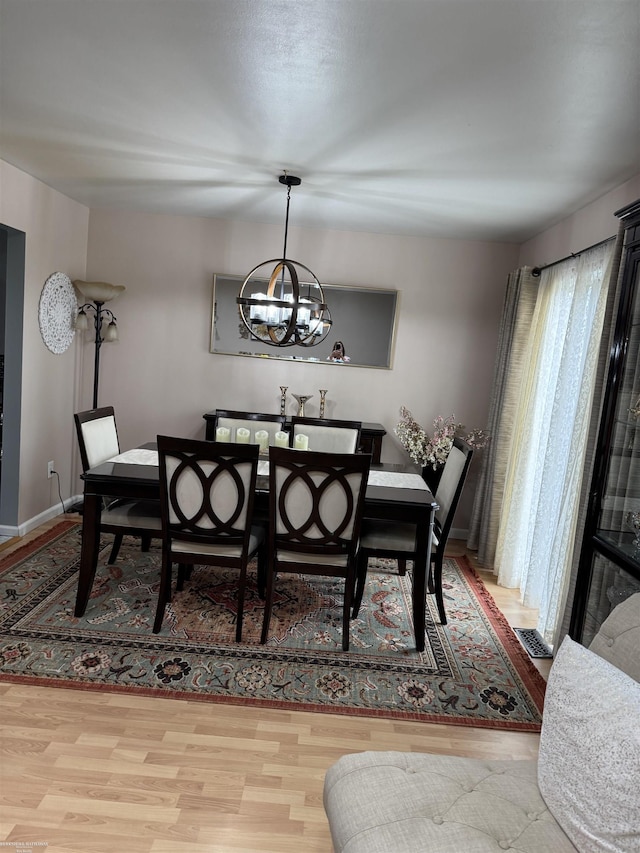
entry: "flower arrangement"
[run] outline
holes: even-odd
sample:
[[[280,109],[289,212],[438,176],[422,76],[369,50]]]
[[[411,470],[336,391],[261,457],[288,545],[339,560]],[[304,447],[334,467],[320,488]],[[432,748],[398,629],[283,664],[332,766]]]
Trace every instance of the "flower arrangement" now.
[[[438,416],[433,420],[434,432],[430,438],[427,433],[415,420],[409,410],[403,406],[400,410],[401,420],[393,430],[413,461],[423,467],[431,466],[435,470],[444,465],[456,435],[460,436],[475,449],[479,449],[487,445],[490,440],[487,431],[475,429],[465,434],[465,428],[461,423],[457,422],[453,414],[445,418]]]

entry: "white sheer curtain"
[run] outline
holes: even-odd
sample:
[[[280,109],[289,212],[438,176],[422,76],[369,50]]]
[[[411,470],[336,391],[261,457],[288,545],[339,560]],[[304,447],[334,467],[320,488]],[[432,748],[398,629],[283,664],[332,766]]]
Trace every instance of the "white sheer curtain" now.
[[[500,585],[520,588],[524,605],[539,609],[538,630],[546,642],[552,642],[569,577],[579,500],[581,478],[598,351],[606,302],[609,266],[615,246],[607,244],[584,252],[578,257],[543,270],[531,329],[528,358],[517,407],[496,550],[496,568]]]

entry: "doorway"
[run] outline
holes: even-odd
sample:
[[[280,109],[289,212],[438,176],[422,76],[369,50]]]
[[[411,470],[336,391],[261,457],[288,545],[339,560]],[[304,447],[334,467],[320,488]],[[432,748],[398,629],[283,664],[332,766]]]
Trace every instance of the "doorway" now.
[[[0,536],[16,535],[18,530],[20,441],[21,407],[25,258],[25,233],[0,223],[0,354],[1,358],[0,429]]]

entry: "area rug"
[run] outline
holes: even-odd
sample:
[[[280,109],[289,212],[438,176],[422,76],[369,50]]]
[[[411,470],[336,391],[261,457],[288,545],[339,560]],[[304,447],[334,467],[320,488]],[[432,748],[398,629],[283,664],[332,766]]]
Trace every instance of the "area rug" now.
[[[360,616],[351,623],[350,651],[341,651],[342,584],[339,580],[289,575],[278,577],[268,644],[259,645],[263,606],[255,588],[255,566],[250,566],[242,642],[235,643],[235,578],[232,570],[196,565],[191,578],[168,605],[161,633],[152,634],[161,559],[159,542],[144,554],[137,539],[125,537],[116,565],[107,565],[111,537],[104,537],[95,581],[85,616],[73,616],[80,551],[80,525],[65,520],[30,544],[0,559],[0,681],[114,691],[242,704],[539,732],[545,683],[466,558],[446,559],[443,584],[449,624],[440,626],[433,596],[428,596],[426,651],[417,653],[411,619],[411,575],[398,576],[395,560],[371,561]]]

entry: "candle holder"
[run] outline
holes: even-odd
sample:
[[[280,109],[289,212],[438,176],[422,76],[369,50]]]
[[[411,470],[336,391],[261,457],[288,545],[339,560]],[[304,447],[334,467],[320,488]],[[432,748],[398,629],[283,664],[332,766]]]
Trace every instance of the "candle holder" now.
[[[320,396],[320,400],[319,417],[324,419],[325,415],[325,400],[328,389],[320,389],[319,392]]]
[[[312,399],[313,395],[301,395],[293,394],[293,396],[298,402],[299,407],[297,413],[297,417],[304,417],[305,415],[304,406],[308,400]]]
[[[289,386],[280,386],[281,395],[280,410],[280,415],[285,415],[286,411],[286,393]]]

